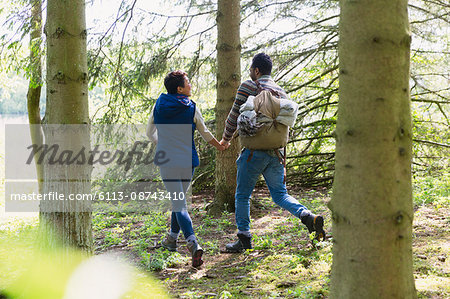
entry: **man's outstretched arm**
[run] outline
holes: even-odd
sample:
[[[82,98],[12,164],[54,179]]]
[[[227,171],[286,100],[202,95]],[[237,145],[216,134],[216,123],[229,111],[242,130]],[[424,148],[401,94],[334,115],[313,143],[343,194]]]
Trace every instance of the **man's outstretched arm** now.
[[[228,142],[232,139],[233,135],[237,128],[237,120],[240,114],[239,110],[241,105],[245,103],[250,95],[255,95],[257,88],[255,82],[248,80],[240,84],[236,94],[235,100],[227,118],[221,142]]]

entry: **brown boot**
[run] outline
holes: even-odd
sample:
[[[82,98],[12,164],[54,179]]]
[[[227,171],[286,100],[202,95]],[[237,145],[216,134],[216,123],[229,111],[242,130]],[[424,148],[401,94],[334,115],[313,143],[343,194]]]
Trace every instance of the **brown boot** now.
[[[322,216],[318,215],[311,214],[301,217],[301,221],[307,228],[309,232],[309,233],[316,232],[315,239],[318,241],[327,239],[326,238],[326,234],[323,228],[324,224],[324,220]]]
[[[170,251],[174,252],[177,251],[178,244],[177,246],[177,240],[170,235],[168,234],[163,240],[161,243],[162,246]]]
[[[244,250],[248,249],[252,249],[251,240],[251,236],[247,236],[243,234],[238,233],[237,236],[238,236],[238,240],[237,241],[232,243],[226,244],[226,252],[231,253],[238,253],[243,251]]]
[[[203,263],[202,257],[203,253],[203,250],[196,240],[192,241],[187,242],[187,247],[192,256],[192,266],[198,268],[196,267],[200,267]]]

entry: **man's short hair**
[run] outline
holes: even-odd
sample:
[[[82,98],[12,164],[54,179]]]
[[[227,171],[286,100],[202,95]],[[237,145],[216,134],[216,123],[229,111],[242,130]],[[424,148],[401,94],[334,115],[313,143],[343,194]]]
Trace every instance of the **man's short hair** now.
[[[169,94],[174,94],[178,93],[177,89],[180,85],[180,87],[184,87],[184,81],[186,75],[187,77],[187,73],[183,71],[179,70],[175,71],[173,71],[167,74],[164,80],[164,85],[166,89]]]
[[[264,75],[270,75],[272,70],[272,61],[269,55],[268,55],[264,53],[259,53],[254,56],[252,61],[252,65],[251,66],[253,69],[258,68],[260,72]]]

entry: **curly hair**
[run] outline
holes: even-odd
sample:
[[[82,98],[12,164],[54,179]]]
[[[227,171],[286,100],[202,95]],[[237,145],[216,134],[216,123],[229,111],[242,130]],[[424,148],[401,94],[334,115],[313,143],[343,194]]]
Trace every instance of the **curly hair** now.
[[[268,55],[264,53],[259,53],[254,56],[252,61],[252,65],[251,66],[253,69],[258,68],[260,72],[264,75],[270,75],[272,70],[272,61],[269,55]]]
[[[171,72],[167,74],[164,80],[164,85],[166,89],[169,94],[175,94],[177,93],[177,89],[180,85],[180,87],[184,87],[185,78],[188,74],[185,72],[180,70],[176,70]]]

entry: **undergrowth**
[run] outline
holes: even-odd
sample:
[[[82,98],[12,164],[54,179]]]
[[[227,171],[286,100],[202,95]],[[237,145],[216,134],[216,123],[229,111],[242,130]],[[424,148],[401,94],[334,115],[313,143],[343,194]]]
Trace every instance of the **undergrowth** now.
[[[251,210],[254,249],[241,254],[223,254],[225,244],[235,240],[234,214],[225,212],[218,217],[209,216],[204,206],[210,199],[198,194],[190,211],[199,241],[205,250],[203,266],[199,271],[190,267],[190,258],[182,237],[178,252],[169,252],[160,247],[160,242],[169,228],[169,212],[153,210],[150,206],[135,206],[131,204],[97,204],[93,216],[94,245],[96,254],[107,252],[120,252],[140,268],[157,276],[173,295],[188,298],[274,298],[278,297],[297,298],[326,298],[329,294],[330,271],[332,260],[332,239],[312,245],[309,234],[300,221],[274,205],[269,196],[263,192],[252,199]],[[415,217],[413,231],[413,246],[414,272],[419,298],[443,298],[449,296],[450,274],[449,257],[450,253],[449,224],[449,193],[450,179],[448,173],[436,177],[415,177],[413,183],[413,198],[415,209]],[[30,220],[3,220],[0,226],[0,240],[31,238],[37,226],[37,217]],[[330,196],[326,193],[309,190],[296,197],[312,210],[326,215],[326,228],[332,238],[330,216],[325,206]],[[10,274],[0,273],[0,280],[4,282],[11,278]],[[8,254],[8,249],[0,250],[3,261]]]

